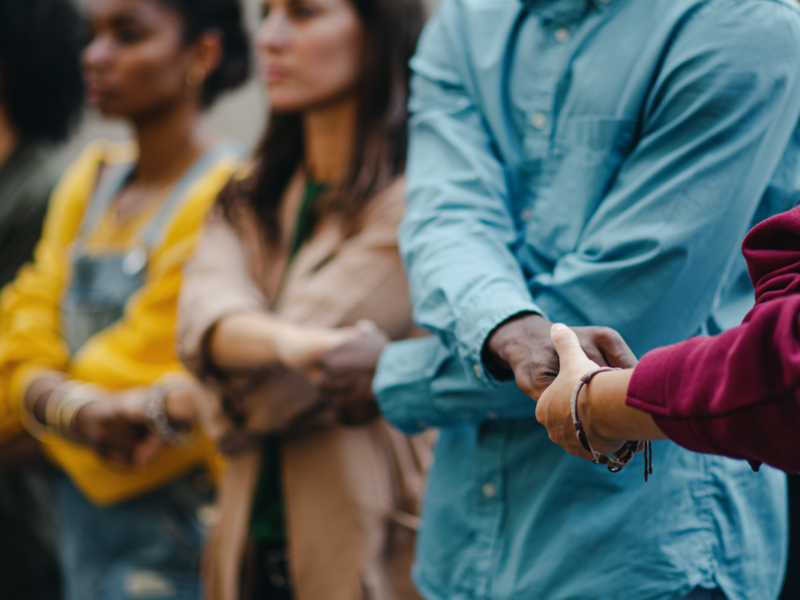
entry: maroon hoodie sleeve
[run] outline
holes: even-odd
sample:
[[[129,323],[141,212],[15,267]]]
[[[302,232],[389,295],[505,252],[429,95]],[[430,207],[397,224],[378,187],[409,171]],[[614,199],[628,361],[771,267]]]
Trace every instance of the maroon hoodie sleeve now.
[[[651,414],[664,433],[677,443],[693,451],[719,454],[766,463],[788,471],[800,471],[800,306],[800,207],[765,221],[752,230],[745,240],[743,250],[756,291],[756,305],[742,325],[716,337],[698,337],[647,353],[637,367],[628,389],[627,404]]]

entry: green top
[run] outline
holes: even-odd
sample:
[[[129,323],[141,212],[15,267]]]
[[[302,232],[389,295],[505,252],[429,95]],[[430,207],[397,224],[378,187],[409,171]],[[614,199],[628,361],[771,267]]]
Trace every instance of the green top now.
[[[282,544],[286,542],[285,515],[281,486],[280,453],[280,442],[277,436],[270,436],[265,442],[262,454],[262,463],[251,515],[250,533],[253,539],[258,542],[265,542],[273,544]],[[313,210],[317,200],[327,185],[307,178],[290,251],[290,261],[294,259],[302,247],[312,235],[317,225],[317,220]]]

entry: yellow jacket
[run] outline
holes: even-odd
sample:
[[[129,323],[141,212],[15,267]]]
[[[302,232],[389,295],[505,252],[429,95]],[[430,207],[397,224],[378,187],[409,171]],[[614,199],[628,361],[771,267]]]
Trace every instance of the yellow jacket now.
[[[68,170],[53,193],[41,240],[36,249],[33,262],[22,269],[15,281],[8,285],[0,299],[0,440],[21,431],[20,413],[26,388],[44,370],[59,370],[78,380],[94,383],[114,391],[153,384],[166,374],[184,370],[174,353],[177,300],[182,278],[182,266],[191,255],[205,215],[236,168],[236,163],[228,159],[219,160],[187,193],[183,202],[165,229],[159,246],[153,250],[144,286],[128,301],[123,319],[90,339],[75,356],[71,356],[60,332],[60,300],[70,273],[70,246],[77,233],[94,188],[100,164],[130,160],[134,151],[130,145],[98,143],[89,147]],[[82,491],[97,504],[111,504],[157,488],[193,467],[204,465],[213,471],[216,464],[216,454],[212,443],[205,438],[190,449],[168,448],[145,469],[130,469],[109,464],[89,449],[52,437],[45,440],[44,447],[49,456],[66,471]]]

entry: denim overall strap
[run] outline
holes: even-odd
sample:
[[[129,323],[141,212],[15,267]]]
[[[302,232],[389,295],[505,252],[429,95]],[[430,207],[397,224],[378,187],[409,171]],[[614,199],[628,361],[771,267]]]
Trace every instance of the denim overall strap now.
[[[204,153],[173,187],[158,214],[145,230],[138,245],[148,250],[152,249],[158,242],[161,234],[185,195],[216,161],[224,158],[241,159],[246,155],[246,148],[239,142],[220,142]],[[131,176],[136,166],[135,162],[108,165],[103,172],[90,202],[74,244],[77,254],[81,254],[86,241],[95,230],[106,211],[111,205]]]
[[[79,231],[73,246],[78,254],[82,252],[86,241],[96,228],[106,211],[120,192],[132,174],[135,166],[134,162],[109,165],[102,172],[81,224]]]
[[[164,230],[184,197],[208,170],[218,161],[224,158],[230,158],[235,160],[242,159],[246,153],[243,145],[237,142],[222,142],[212,147],[202,155],[173,188],[158,214],[144,231],[140,243],[143,248],[150,250],[157,245]]]
[[[72,250],[72,276],[61,303],[62,334],[72,353],[77,353],[91,337],[122,319],[127,302],[144,284],[150,251],[158,244],[160,236],[189,191],[217,161],[224,157],[242,157],[241,147],[225,143],[217,145],[204,153],[172,188],[160,207],[157,215],[145,228],[134,248],[123,254],[87,255],[86,242],[98,226],[103,216],[128,180],[135,167],[133,163],[109,166],[104,171],[91,200]]]

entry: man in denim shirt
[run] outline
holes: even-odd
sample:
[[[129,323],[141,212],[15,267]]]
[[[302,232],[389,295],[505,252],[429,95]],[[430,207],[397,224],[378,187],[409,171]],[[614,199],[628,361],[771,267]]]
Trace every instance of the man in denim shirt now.
[[[738,247],[746,231],[757,221],[795,205],[800,199],[800,14],[787,0],[446,0],[425,31],[414,62],[408,206],[400,237],[418,322],[436,336],[391,344],[382,356],[373,388],[388,419],[410,434],[433,426],[442,430],[428,487],[414,576],[419,589],[428,600],[546,600],[726,598],[730,600],[772,600],[778,595],[786,560],[786,489],[783,475],[766,467],[755,474],[745,462],[692,454],[668,442],[654,444],[654,475],[644,484],[641,457],[617,474],[564,453],[536,422],[534,400],[558,366],[549,338],[549,320],[573,325],[608,325],[618,330],[637,354],[703,332],[716,332],[739,322],[753,300]],[[587,330],[583,342],[593,352],[603,351],[602,338]]]

